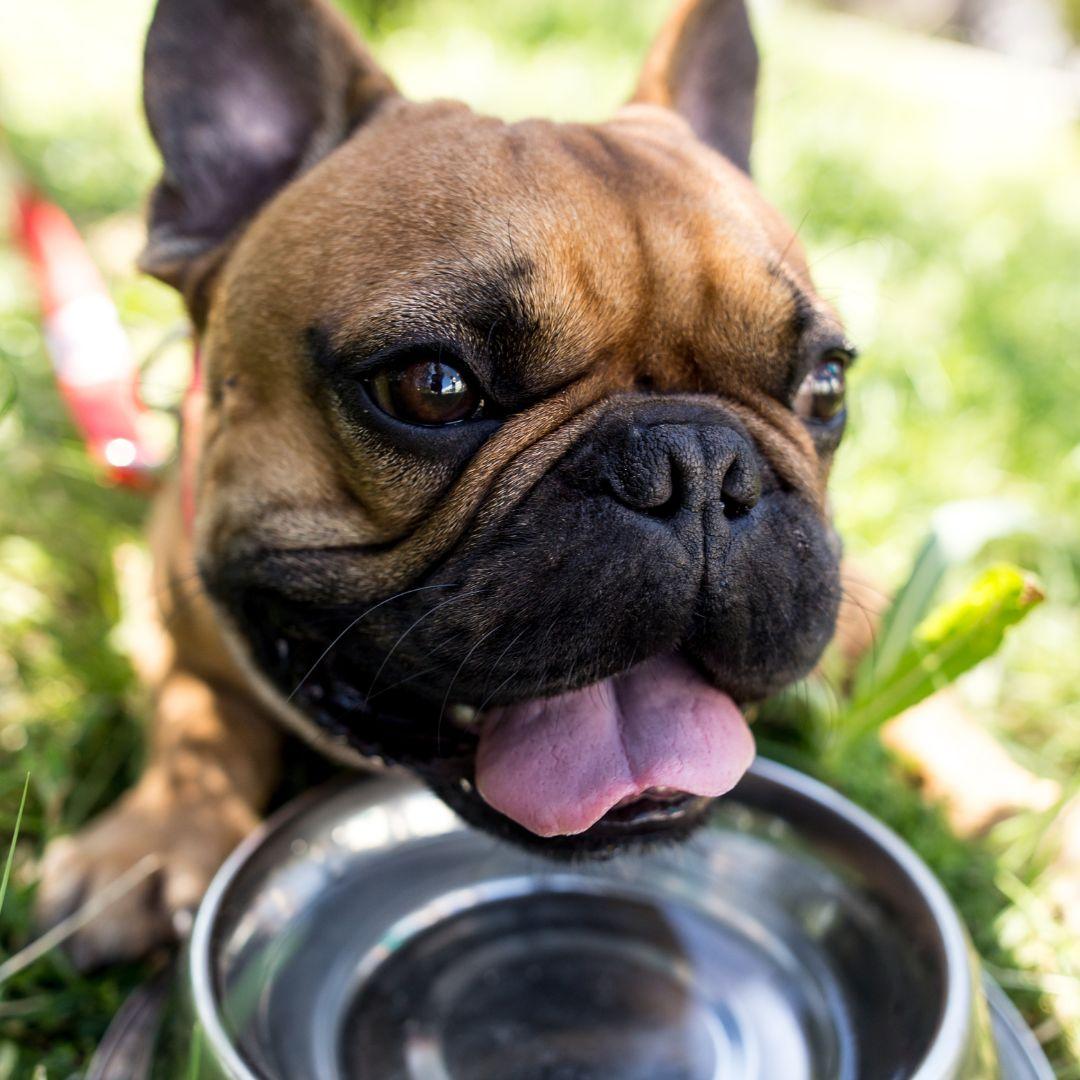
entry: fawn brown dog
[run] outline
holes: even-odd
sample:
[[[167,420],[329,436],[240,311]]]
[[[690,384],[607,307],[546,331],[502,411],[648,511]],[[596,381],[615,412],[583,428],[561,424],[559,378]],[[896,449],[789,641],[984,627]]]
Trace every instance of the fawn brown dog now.
[[[255,823],[282,771],[283,726],[344,763],[406,766],[473,824],[555,854],[610,850],[625,842],[685,835],[748,767],[754,747],[741,710],[808,673],[833,634],[840,597],[838,544],[826,516],[825,481],[844,427],[844,372],[852,357],[836,315],[815,293],[799,243],[747,175],[758,59],[742,0],[683,0],[660,32],[631,101],[604,124],[501,123],[453,102],[407,102],[338,16],[319,0],[160,0],[147,45],[145,102],[165,170],[152,198],[144,268],[182,291],[200,338],[206,381],[190,524],[179,479],[161,497],[152,535],[167,650],[158,682],[149,761],[139,784],[103,817],[47,853],[39,898],[44,919],[56,920],[150,854],[157,869],[79,934],[73,951],[85,966],[139,953],[169,935],[230,849]]]

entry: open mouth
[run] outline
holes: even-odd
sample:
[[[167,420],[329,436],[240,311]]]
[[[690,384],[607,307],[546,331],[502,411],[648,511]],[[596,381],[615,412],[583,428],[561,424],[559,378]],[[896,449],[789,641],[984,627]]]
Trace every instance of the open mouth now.
[[[674,654],[655,658],[589,686],[553,697],[496,707],[471,722],[478,732],[473,786],[484,803],[535,837],[550,838],[657,832],[682,826],[699,817],[708,801],[729,791],[747,771],[754,757],[754,740],[738,706],[729,696],[711,686],[689,663]]]
[[[613,849],[631,840],[668,839],[686,835],[705,818],[710,801],[734,788],[754,758],[754,739],[735,699],[714,686],[687,655],[673,649],[587,685],[530,699],[502,701],[476,710],[468,703],[446,704],[438,686],[421,690],[415,682],[387,695],[364,693],[356,652],[329,649],[319,620],[298,613],[264,593],[252,595],[252,618],[244,618],[257,663],[312,726],[309,732],[325,752],[377,759],[412,770],[467,822],[523,845],[554,855]],[[488,692],[481,677],[479,694]]]
[[[387,711],[374,711],[345,672],[324,663],[319,678],[306,681],[294,701],[330,737],[362,755],[410,768],[467,822],[553,856],[612,850],[628,841],[671,839],[689,834],[705,817],[711,801],[731,790],[751,766],[756,747],[748,725],[733,697],[715,688],[682,654],[661,654],[597,682],[550,696],[497,705],[478,711],[462,703],[448,707],[443,722],[432,724],[429,708],[414,701],[400,700]]]
[[[631,837],[652,833],[660,833],[678,828],[688,828],[703,816],[713,799],[667,789],[652,789],[638,797],[626,800],[604,814],[597,825],[612,839],[618,838],[621,833]]]
[[[675,789],[656,787],[648,790],[640,796],[626,798],[606,813],[601,820],[613,825],[623,823],[633,826],[649,820],[668,821],[683,816],[691,804],[698,802],[702,798]]]

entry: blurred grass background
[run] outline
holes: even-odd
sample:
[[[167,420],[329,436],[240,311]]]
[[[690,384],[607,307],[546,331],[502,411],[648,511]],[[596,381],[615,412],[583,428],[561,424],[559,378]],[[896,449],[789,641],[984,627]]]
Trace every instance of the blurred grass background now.
[[[1075,793],[1080,757],[1080,360],[1080,197],[1080,144],[1074,98],[1063,75],[804,5],[776,0],[756,8],[765,66],[755,167],[765,192],[798,224],[820,287],[842,311],[864,355],[854,377],[850,430],[832,486],[836,513],[850,551],[888,588],[902,580],[935,508],[956,499],[1005,496],[1017,505],[1018,532],[982,555],[1009,558],[1038,573],[1050,599],[1011,636],[1003,653],[962,681],[964,698],[1020,761]],[[123,652],[115,554],[136,552],[145,505],[133,494],[103,487],[82,453],[53,387],[28,277],[4,230],[10,184],[0,165],[0,402],[11,401],[0,423],[0,848],[6,851],[26,774],[31,786],[12,885],[0,916],[0,958],[27,942],[35,860],[48,837],[76,826],[110,801],[138,770],[142,702]],[[157,167],[139,112],[140,51],[151,0],[37,0],[0,3],[0,118],[12,150],[42,188],[75,216],[108,280],[138,349],[145,354],[182,316],[172,293],[132,271],[140,240],[139,207]],[[668,0],[521,0],[495,6],[475,0],[354,0],[353,11],[404,90],[418,97],[453,96],[511,119],[535,112],[561,118],[601,119],[625,96]],[[943,876],[983,952],[1035,1024],[1062,1078],[1080,1077],[1080,943],[1063,928],[1046,886],[1045,816],[1030,815],[977,843],[956,841],[882,753],[863,753],[837,781],[903,832]],[[141,966],[83,979],[55,951],[0,990],[0,1078],[76,1075]],[[164,402],[179,396],[181,377],[150,388]]]

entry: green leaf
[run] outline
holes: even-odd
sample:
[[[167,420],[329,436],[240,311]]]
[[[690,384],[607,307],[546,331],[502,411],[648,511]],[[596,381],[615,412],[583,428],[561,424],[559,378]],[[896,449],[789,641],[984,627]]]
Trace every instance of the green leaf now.
[[[1008,629],[1025,617],[1044,597],[1034,580],[1012,565],[1000,565],[987,570],[958,597],[936,608],[916,627],[909,642],[890,671],[876,684],[863,687],[854,696],[838,742],[843,749],[868,733],[877,731],[885,722],[948,685],[998,650]]]
[[[966,564],[991,541],[1032,528],[1033,516],[1027,504],[1004,498],[957,500],[939,507],[933,516],[931,531],[916,557],[908,579],[893,599],[875,635],[874,645],[862,659],[854,673],[852,695],[859,698],[889,676],[903,655],[917,626],[927,614],[945,574],[951,569]]]

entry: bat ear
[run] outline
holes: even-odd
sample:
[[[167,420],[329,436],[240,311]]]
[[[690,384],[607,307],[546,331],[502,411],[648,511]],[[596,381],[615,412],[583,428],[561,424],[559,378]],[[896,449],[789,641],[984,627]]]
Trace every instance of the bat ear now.
[[[381,103],[396,93],[390,79],[381,71],[341,17],[321,0],[159,0],[147,40],[144,71],[144,102],[151,131],[163,157],[164,172],[150,199],[148,243],[140,262],[144,270],[181,289],[189,300],[232,239],[271,196],[343,141]]]
[[[648,55],[633,101],[667,106],[681,114],[690,124],[698,137],[748,173],[759,60],[744,0],[679,0]]]

